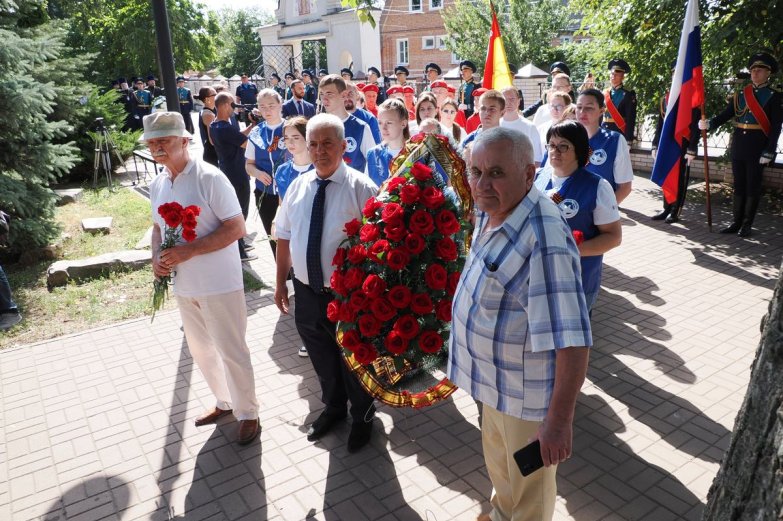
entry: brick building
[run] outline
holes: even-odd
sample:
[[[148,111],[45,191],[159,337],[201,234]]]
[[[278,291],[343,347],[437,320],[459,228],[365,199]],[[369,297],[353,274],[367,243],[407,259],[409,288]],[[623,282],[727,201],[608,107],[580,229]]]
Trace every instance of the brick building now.
[[[431,62],[437,63],[442,69],[444,73],[455,66],[459,61],[446,47],[447,36],[442,17],[444,7],[452,5],[455,0],[386,0],[380,19],[381,51],[382,60],[381,67],[383,73],[391,76],[396,65],[405,65],[411,73],[410,80],[415,82],[422,79],[425,64]]]

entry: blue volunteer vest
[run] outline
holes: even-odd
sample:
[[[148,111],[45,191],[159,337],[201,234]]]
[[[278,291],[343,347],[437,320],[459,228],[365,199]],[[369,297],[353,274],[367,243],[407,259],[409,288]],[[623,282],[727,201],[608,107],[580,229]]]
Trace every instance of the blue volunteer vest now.
[[[596,207],[598,186],[601,178],[585,169],[578,169],[566,180],[558,191],[563,200],[557,204],[572,231],[577,230],[581,231],[585,240],[591,239],[599,234],[599,230],[593,222],[593,213]],[[579,257],[582,270],[582,280],[586,301],[590,309],[597,298],[600,288],[602,269],[602,255]],[[550,175],[544,174],[537,177],[535,183],[536,187],[545,194],[553,188]]]
[[[600,176],[607,180],[612,187],[613,191],[617,188],[614,178],[614,163],[617,153],[618,145],[621,134],[604,128],[599,128],[599,131],[589,140],[589,144],[592,154],[586,167],[587,170]]]
[[[257,168],[271,175],[274,179],[276,170],[286,159],[286,151],[283,136],[282,124],[278,126],[275,130],[270,130],[265,122],[263,122],[252,130],[248,137],[248,139],[255,148],[255,164]],[[277,193],[274,184],[267,186],[263,184],[260,180],[256,179],[255,182],[256,189],[266,193]]]
[[[349,115],[347,119],[344,121],[345,137],[347,144],[345,153],[343,159],[347,165],[361,172],[365,170],[366,163],[366,159],[361,150],[362,142],[364,135],[364,129],[368,126],[353,115]]]
[[[387,145],[383,144],[374,147],[368,151],[367,162],[367,172],[370,178],[379,186],[389,177],[389,169],[393,156]]]
[[[376,143],[380,143],[382,141],[378,122],[374,115],[367,111],[363,109],[356,109],[353,113],[354,116],[365,123],[369,126]]]
[[[293,182],[300,174],[304,172],[300,172],[294,168],[293,158],[278,167],[274,176],[276,190],[281,200],[283,199],[287,190]],[[307,172],[313,169],[313,165],[311,163],[305,172]]]

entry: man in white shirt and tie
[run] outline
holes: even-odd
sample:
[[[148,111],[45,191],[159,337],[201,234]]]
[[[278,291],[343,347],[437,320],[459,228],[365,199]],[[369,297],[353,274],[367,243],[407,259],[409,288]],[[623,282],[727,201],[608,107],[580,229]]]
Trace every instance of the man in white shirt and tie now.
[[[315,115],[315,106],[304,100],[305,92],[305,87],[303,81],[296,79],[291,84],[292,98],[283,103],[282,108],[282,112],[283,118],[287,118],[300,115],[309,118]]]
[[[336,324],[327,319],[326,308],[334,296],[329,286],[334,269],[332,260],[339,245],[346,238],[345,223],[362,217],[361,213],[366,201],[377,193],[378,188],[367,175],[347,166],[342,159],[347,147],[342,119],[332,114],[319,114],[308,122],[306,133],[307,147],[315,169],[300,175],[289,187],[278,213],[276,223],[278,241],[275,303],[283,314],[288,314],[289,302],[286,280],[292,266],[294,271],[294,285],[296,298],[295,321],[298,332],[309,354],[322,388],[322,401],[327,405],[309,429],[306,437],[312,442],[323,436],[347,415],[347,401],[351,402],[350,412],[353,420],[347,446],[349,452],[355,452],[370,441],[375,408],[372,397],[365,392],[358,380],[341,359],[341,350],[336,340]]]

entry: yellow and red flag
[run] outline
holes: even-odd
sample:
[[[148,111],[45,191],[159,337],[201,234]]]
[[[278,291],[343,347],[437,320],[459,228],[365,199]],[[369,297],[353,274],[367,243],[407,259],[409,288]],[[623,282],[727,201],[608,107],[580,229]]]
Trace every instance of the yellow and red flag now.
[[[491,30],[483,77],[482,86],[487,89],[500,89],[513,85],[513,77],[509,69],[505,51],[500,32],[499,25],[493,4],[490,1],[490,6],[492,14],[492,19]]]

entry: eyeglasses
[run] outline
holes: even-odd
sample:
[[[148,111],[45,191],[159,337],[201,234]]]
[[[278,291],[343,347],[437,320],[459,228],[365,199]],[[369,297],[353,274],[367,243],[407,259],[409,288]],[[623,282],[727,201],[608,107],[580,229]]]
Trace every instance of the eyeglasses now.
[[[558,143],[560,144],[549,143],[546,147],[549,152],[552,152],[556,151],[561,154],[567,153],[572,147],[569,143]]]
[[[565,105],[561,105],[557,104],[559,105],[550,105],[553,110],[557,111],[561,111],[565,109]]]

